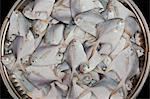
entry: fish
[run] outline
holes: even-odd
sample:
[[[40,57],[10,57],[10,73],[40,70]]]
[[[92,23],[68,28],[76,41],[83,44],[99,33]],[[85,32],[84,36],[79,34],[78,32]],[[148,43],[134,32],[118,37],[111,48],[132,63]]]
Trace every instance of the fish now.
[[[132,12],[121,3],[120,1],[116,0],[109,0],[107,4],[106,9],[103,13],[102,11],[102,16],[103,14],[104,18],[108,20],[109,19],[117,18],[121,18],[125,20],[126,18],[131,16],[135,17],[134,13]]]
[[[97,36],[96,33],[97,35],[97,30],[96,25],[99,23],[104,22],[104,20],[102,16],[91,10],[92,11],[88,11],[77,15],[74,19],[76,25],[84,31],[96,37]]]
[[[98,86],[100,87],[94,87],[91,89],[93,94],[95,95],[96,99],[101,99],[102,96],[103,98],[104,99],[109,99],[110,93],[111,95],[111,90],[110,90],[107,88],[103,86]]]
[[[85,52],[82,44],[77,40],[73,40],[69,46],[67,52],[68,50],[68,56],[67,61],[72,68],[72,73],[75,73],[77,68],[78,66],[79,68],[79,65],[83,64],[81,63],[86,63],[87,61],[86,53]]]
[[[105,9],[106,9],[108,4],[109,0],[99,0],[104,8]]]
[[[77,98],[82,99],[91,99],[92,93],[90,92],[87,92],[80,94],[81,95]]]
[[[89,47],[93,45],[94,45],[95,41],[96,43],[97,38],[94,36],[88,33],[86,33],[85,36],[85,40],[84,45],[85,47]]]
[[[69,89],[68,85],[67,85],[63,83],[61,83],[57,81],[55,81],[55,83],[59,91],[61,92],[62,96],[67,96],[67,93]]]
[[[106,72],[105,72],[108,67],[109,69],[109,66],[111,63],[113,59],[111,59],[111,57],[107,55],[104,55],[103,58],[103,60],[99,62],[99,63],[95,68],[93,71],[97,71],[96,72],[101,74],[105,76],[106,74],[108,78],[109,77]],[[113,73],[111,73],[109,71],[108,75],[109,73],[111,74]]]
[[[114,70],[118,75],[121,79],[121,80],[116,88],[111,94],[112,95],[121,88],[123,88],[124,94],[125,97],[127,95],[126,84],[125,86],[126,81],[133,77],[133,76],[138,75],[139,75],[140,71],[139,70],[139,60],[136,52],[134,48],[131,47],[133,46],[129,46],[125,49],[119,54],[118,55],[112,62],[109,67],[106,71]]]
[[[62,94],[56,87],[55,83],[51,83],[51,88],[47,96],[45,96],[41,99],[49,99],[51,97],[53,99],[62,99]]]
[[[61,71],[65,71],[70,69],[70,67],[66,61],[64,61],[64,62],[58,65],[57,68],[58,69]]]
[[[60,21],[66,24],[70,24],[72,21],[71,13],[70,6],[70,0],[58,0],[54,5],[53,9],[52,14],[51,16],[59,21]]]
[[[45,35],[44,40],[46,44],[53,45],[59,45],[61,42],[62,41],[64,40],[63,35],[65,26],[62,24],[55,24],[57,25],[53,25],[49,27],[46,34]]]
[[[127,17],[125,21],[125,31],[130,37],[134,36],[137,32],[141,33],[141,28],[138,22],[137,23],[137,19],[133,17]]]
[[[145,49],[140,46],[136,44],[132,44],[132,45],[136,52],[138,57],[139,57],[143,56],[145,51],[143,50]]]
[[[10,47],[10,48],[16,59],[15,63],[12,68],[11,70],[14,71],[18,69],[25,70],[26,63],[28,63],[28,57],[34,52],[36,48],[35,44],[35,40],[32,32],[30,30],[25,37],[19,36],[16,37],[16,38],[12,43]],[[24,61],[25,63],[25,64],[23,63]]]
[[[16,37],[17,36],[21,36],[25,37],[29,31],[30,26],[31,28],[31,23],[25,18],[21,12],[17,11],[13,11],[11,16],[10,19],[10,23],[7,35],[7,39],[10,41],[13,41]]]
[[[36,48],[35,48],[34,44],[35,40],[32,32],[30,30],[29,32],[26,37],[27,38],[21,37],[23,36],[18,36],[13,43],[15,43],[11,46],[13,47],[13,51],[15,54],[17,58],[17,60],[19,60],[24,57],[32,54]]]
[[[31,25],[33,25],[32,28],[33,32],[38,36],[43,37],[45,35],[47,27],[48,27],[49,23],[49,21],[37,20],[32,22],[34,23]]]
[[[61,79],[64,77],[60,78],[56,75],[54,71],[55,67],[53,66],[48,66],[38,67],[31,65],[26,68],[26,72],[30,74],[26,77],[28,77],[28,80],[29,78],[31,82],[32,80],[33,84],[36,83],[34,84],[39,83],[40,83],[40,80],[42,83],[42,77],[44,81],[44,78],[47,83],[50,82],[55,81],[56,80],[61,82]],[[37,80],[31,77],[35,77],[34,76],[39,78],[39,81],[35,82],[34,80]],[[41,81],[40,79],[41,77]]]
[[[15,54],[10,54],[2,56],[1,60],[4,65],[4,67],[5,65],[8,70],[12,70],[12,67],[15,65],[16,59],[14,55]]]
[[[113,59],[114,58],[126,47],[127,40],[124,38],[122,36],[118,44],[117,45],[117,46],[113,52],[112,51],[110,55]]]
[[[38,48],[37,48],[35,52],[32,54],[31,59],[31,64],[36,66],[40,66],[40,67],[44,65],[47,66],[61,63],[61,61],[63,57],[63,53],[59,53],[59,46],[43,46]]]
[[[85,32],[82,30],[77,26],[73,26],[75,25],[68,27],[67,26],[64,33],[65,37],[64,43],[67,45],[73,40],[77,40],[83,44],[85,40]]]
[[[95,49],[100,45],[102,45],[100,50],[99,51],[100,54],[106,53],[107,54],[111,54],[109,53],[115,49],[117,45],[120,40],[120,39],[124,32],[124,27],[125,23],[124,25],[124,20],[120,19],[111,19],[113,20],[109,20],[105,22],[101,23],[97,25],[97,29],[98,41],[97,39],[95,46],[94,44],[95,48],[93,49]],[[108,27],[110,28],[105,28]]]
[[[86,2],[83,0],[70,0],[71,6],[71,13],[73,18],[80,13],[86,12],[96,8],[98,8],[102,10],[103,10],[103,7],[100,1],[99,3],[99,0],[87,0]]]
[[[87,73],[95,69],[98,64],[103,60],[103,56],[102,56],[99,54],[98,53],[96,50],[88,61],[88,64],[84,64],[80,65],[81,70],[83,73]]]
[[[18,15],[17,11],[13,11],[10,17],[10,23],[7,35],[7,39],[11,41],[13,41],[16,37],[16,35],[20,35],[18,33]]]
[[[72,81],[73,87],[72,85],[71,95],[73,96],[70,96],[74,99],[78,99],[77,98],[85,89],[84,90],[81,86],[80,87],[77,83],[78,80],[75,76]]]
[[[23,14],[28,18],[33,20],[38,19],[43,20],[47,20],[49,16],[50,16],[53,9],[53,6],[55,2],[55,0],[41,0],[43,1],[39,0],[35,0],[35,1],[29,3],[23,10]]]
[[[102,80],[98,82],[95,86],[90,88],[89,90],[91,90],[91,92],[95,95],[97,99],[101,99],[99,98],[103,97],[103,99],[109,99],[109,98],[111,94],[111,91],[113,88],[114,90],[117,85],[117,82],[109,78],[103,78]]]

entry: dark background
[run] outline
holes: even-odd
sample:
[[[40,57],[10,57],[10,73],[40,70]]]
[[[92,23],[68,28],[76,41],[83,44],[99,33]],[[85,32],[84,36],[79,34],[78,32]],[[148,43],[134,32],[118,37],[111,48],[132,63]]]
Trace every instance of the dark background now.
[[[142,12],[144,16],[145,17],[147,22],[150,28],[150,14],[149,16],[150,12],[150,4],[149,0],[134,0],[135,2],[138,6]],[[2,23],[2,22],[10,9],[16,0],[0,0],[0,28]],[[150,82],[150,76],[149,76],[145,84],[138,97],[136,98],[139,99],[150,99],[150,95],[148,94],[150,94],[149,89],[150,91],[150,84],[149,86]],[[7,91],[7,90],[4,84],[3,83],[2,79],[1,78],[0,76],[0,99],[12,99],[12,98]]]

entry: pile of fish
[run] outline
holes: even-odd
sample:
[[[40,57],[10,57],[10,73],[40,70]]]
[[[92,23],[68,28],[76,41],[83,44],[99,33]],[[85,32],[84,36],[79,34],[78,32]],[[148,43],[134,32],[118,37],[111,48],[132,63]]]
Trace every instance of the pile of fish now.
[[[132,90],[133,86],[133,78],[138,77],[140,73],[139,66],[139,58],[144,54],[144,50],[141,46],[140,37],[142,32],[138,22],[133,12],[123,5],[123,1],[113,0],[44,0],[35,0],[26,5],[23,10],[14,10],[10,18],[10,22],[8,31],[5,42],[5,54],[2,58],[2,62],[9,72],[13,73],[17,78],[25,89],[27,95],[34,99],[104,99],[124,99],[128,95],[128,91]]]

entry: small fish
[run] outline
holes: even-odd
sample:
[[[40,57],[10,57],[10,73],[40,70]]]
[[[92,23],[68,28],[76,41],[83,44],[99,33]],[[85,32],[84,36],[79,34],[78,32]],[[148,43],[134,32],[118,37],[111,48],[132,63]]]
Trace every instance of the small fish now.
[[[139,24],[135,18],[133,17],[127,17],[125,21],[125,32],[131,37],[133,36],[138,32],[142,33],[141,32],[141,28]]]
[[[133,12],[132,12],[127,8],[120,2],[117,0],[109,0],[107,5],[106,10],[101,14],[105,17],[104,18],[108,20],[108,19],[119,18],[125,19],[130,16],[135,16]]]
[[[104,20],[102,16],[98,14],[93,11],[90,11],[86,12],[79,14],[74,18],[76,25],[84,31],[96,37],[97,29],[96,30],[96,25],[99,23],[104,22]]]
[[[70,96],[74,99],[78,99],[76,98],[86,89],[84,89],[79,85],[77,83],[78,80],[75,76],[72,80],[72,85],[73,83],[71,94],[72,92],[72,96]]]
[[[86,53],[85,52],[83,46],[79,41],[75,40],[73,41],[72,41],[68,48],[68,59],[67,60],[69,64],[70,64],[72,68],[72,72],[75,73],[78,66],[83,63],[86,63],[87,61]]]
[[[64,40],[63,35],[64,30],[65,26],[62,24],[55,24],[57,25],[52,25],[52,26],[48,28],[47,33],[45,35],[44,39],[45,43],[49,44],[50,45],[57,45],[61,43],[61,41],[63,41]]]
[[[118,74],[121,79],[121,80],[117,87],[116,88],[111,94],[112,95],[121,88],[123,88],[125,98],[127,94],[126,85],[125,86],[126,80],[127,80],[140,73],[139,68],[139,60],[134,48],[133,48],[130,46],[128,47],[121,52],[112,62],[110,65],[110,67],[106,70],[108,71],[113,70]]]
[[[29,28],[31,27],[31,23],[25,18],[21,12],[17,11],[13,11],[11,17],[10,18],[10,22],[9,29],[7,35],[7,39],[11,41],[13,41],[16,37],[17,36],[21,36],[25,37],[28,32],[29,32]]]
[[[55,99],[63,99],[62,94],[58,89],[58,87],[57,89],[55,83],[51,83],[50,87],[51,85],[51,88],[47,96],[44,96],[40,99],[50,99],[48,98]]]
[[[94,87],[91,89],[92,93],[96,96],[96,99],[101,99],[102,96],[103,98],[104,99],[109,99],[110,93],[111,95],[111,89],[110,91],[107,87],[101,86],[97,86],[99,87]]]
[[[67,27],[65,30],[65,34],[64,32],[65,38],[64,44],[65,43],[67,45],[73,40],[77,40],[81,42],[83,45],[83,43],[85,40],[85,32],[83,31],[78,27],[73,25],[74,26]]]
[[[13,65],[15,65],[16,59],[14,55],[13,54],[10,54],[2,56],[1,60],[4,65],[4,67],[5,65],[8,70],[12,70]]]
[[[33,78],[35,76],[34,75],[38,77],[38,75],[40,79],[40,77],[43,78],[44,81],[44,79],[48,81],[46,82],[50,82],[56,80],[61,81],[61,77],[60,79],[57,75],[55,75],[54,69],[55,67],[54,66],[50,66],[36,67],[32,65],[31,65],[26,68],[26,72],[29,73],[28,78],[29,79],[32,77],[33,74]],[[33,84],[36,83],[40,83],[40,80],[39,82],[35,82],[33,81],[37,79],[35,79],[34,78],[30,80],[31,81],[32,80]],[[42,79],[41,80],[42,82]]]
[[[64,91],[67,92],[68,90],[68,86],[64,84],[57,81],[55,81],[55,84],[62,90],[60,91]]]
[[[31,64],[37,66],[41,66],[45,65],[45,66],[57,64],[61,63],[62,57],[63,59],[63,54],[61,53],[59,53],[59,46],[49,46],[51,47],[47,46],[45,47],[43,46],[38,48],[37,49],[32,55],[31,60]]]
[[[94,36],[88,33],[86,33],[85,36],[85,41],[84,46],[86,47],[90,47],[91,46],[96,42],[97,38]]]
[[[11,16],[10,17],[10,23],[7,35],[7,39],[11,41],[13,41],[16,37],[16,35],[20,35],[18,33],[18,15],[17,11],[13,11]]]
[[[105,10],[107,7],[107,3],[108,5],[109,0],[99,0],[103,6]]]
[[[38,20],[34,21],[33,24],[32,29],[35,34],[41,37],[45,35],[47,27],[48,27],[49,23],[48,21]]]
[[[31,19],[36,19],[47,20],[51,13],[53,9],[53,7],[55,0],[41,0],[43,1],[39,0],[35,0],[35,1],[29,3],[23,10],[24,15],[28,18]]]
[[[85,12],[93,9],[98,8],[102,10],[103,8],[102,4],[100,4],[102,3],[98,1],[100,0],[87,0],[86,2],[83,0],[72,0],[70,1],[71,3],[71,9],[72,17],[75,17],[77,14]]]
[[[72,20],[70,8],[70,0],[58,0],[54,5],[53,12],[52,10],[52,15],[51,16],[59,21],[64,22],[62,23],[70,24]]]
[[[98,64],[103,60],[103,56],[102,56],[99,54],[98,53],[96,50],[88,61],[88,64],[84,64],[79,67],[83,69],[82,70],[83,73],[87,73],[95,69]]]
[[[12,44],[13,50],[13,51],[16,55],[18,61],[19,60],[24,57],[32,54],[36,48],[35,47],[35,42],[34,44],[35,40],[33,34],[30,30],[29,32],[26,37],[26,38],[19,36],[18,36],[14,42],[13,46]]]
[[[144,50],[142,47],[135,44],[132,44],[132,45],[136,52],[138,57],[139,57],[143,56],[145,51]]]
[[[114,58],[126,47],[127,40],[124,38],[122,36],[118,44],[117,45],[117,46],[113,52],[112,51],[110,55],[113,59]]]
[[[117,45],[120,40],[121,36],[123,35],[124,29],[124,21],[121,19],[111,19],[113,20],[109,20],[105,22],[101,23],[97,25],[97,31],[98,35],[97,33],[98,36],[99,34],[98,39],[96,43],[96,47],[94,48],[97,48],[99,44],[100,44],[104,45],[100,47],[102,47],[99,52],[99,53],[103,54],[104,51],[106,53],[107,50],[107,55],[108,54],[113,50],[115,49]],[[108,49],[106,50],[104,49]]]

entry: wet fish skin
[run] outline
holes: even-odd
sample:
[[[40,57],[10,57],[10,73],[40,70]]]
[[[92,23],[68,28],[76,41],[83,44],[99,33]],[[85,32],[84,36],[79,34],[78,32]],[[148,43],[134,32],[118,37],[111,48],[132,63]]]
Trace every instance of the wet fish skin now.
[[[30,19],[34,19],[32,20],[36,19],[47,20],[50,15],[52,11],[55,0],[41,0],[43,1],[39,0],[35,0],[35,2],[31,2],[24,8],[23,12],[26,17]]]
[[[70,0],[58,0],[54,5],[53,12],[52,10],[52,15],[51,16],[56,19],[64,23],[69,24],[70,24],[72,20],[70,6]]]
[[[86,2],[83,0],[73,0],[69,1],[71,2],[71,10],[72,16],[73,18],[80,13],[81,13],[92,10],[93,9],[98,8],[102,10],[103,10],[103,7],[100,1],[99,3],[99,0],[87,0]]]
[[[79,27],[84,31],[96,37],[96,31],[97,33],[96,25],[99,23],[104,22],[104,20],[102,16],[98,14],[91,10],[92,11],[85,12],[77,15],[74,19],[75,22],[78,27]]]
[[[45,33],[45,38],[44,39],[45,43],[49,44],[50,45],[57,45],[61,43],[61,41],[63,41],[64,40],[63,35],[64,30],[65,26],[62,24],[55,24],[57,25],[53,25],[49,27],[46,34]]]
[[[52,65],[61,63],[62,57],[63,59],[63,54],[61,53],[59,53],[59,46],[52,46],[44,47],[45,46],[38,48],[32,55],[31,60],[31,64],[38,66],[46,65],[49,66],[47,65]]]
[[[97,48],[99,44],[103,44],[104,49],[107,49],[108,53],[106,54],[108,54],[113,50],[115,49],[117,45],[120,40],[121,36],[123,35],[124,29],[124,24],[125,26],[124,20],[120,19],[111,19],[113,20],[109,20],[105,22],[98,24],[97,27],[98,39],[96,43],[96,48]],[[102,50],[98,51],[101,52],[101,51]],[[107,27],[109,28],[106,28]],[[111,46],[108,46],[109,45]]]

